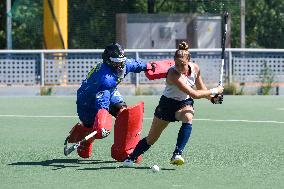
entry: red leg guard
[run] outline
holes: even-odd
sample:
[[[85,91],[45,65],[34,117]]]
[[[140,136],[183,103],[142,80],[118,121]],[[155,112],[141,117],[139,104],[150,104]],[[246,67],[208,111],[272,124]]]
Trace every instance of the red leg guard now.
[[[114,143],[111,148],[111,154],[112,158],[118,161],[124,161],[128,156],[134,149],[137,144],[140,140],[140,136],[142,129],[142,125],[144,110],[144,103],[142,102],[137,103],[137,104],[127,108],[120,113],[118,115],[115,122],[114,133]],[[141,155],[137,160],[137,162],[141,161],[142,160]]]
[[[107,110],[103,109],[100,109],[97,114],[96,117],[93,127],[93,130],[96,130],[97,132],[96,136],[95,134],[95,139],[101,139],[107,137],[110,133],[111,128],[112,130],[112,117]]]
[[[68,141],[70,143],[76,143],[83,139],[86,136],[92,132],[93,130],[92,128],[88,128],[84,126],[80,123],[78,123],[71,129]],[[86,142],[82,144],[78,147],[77,152],[80,157],[84,158],[88,158],[91,156],[92,152],[92,143],[94,140],[95,139],[91,139]]]
[[[92,152],[92,144],[95,138],[96,139],[100,139],[104,138],[108,136],[112,127],[112,118],[108,111],[104,109],[100,109],[102,110],[99,110],[96,116],[93,128],[88,128],[84,126],[80,123],[78,123],[74,126],[70,132],[69,138],[68,141],[70,143],[76,143],[83,139],[86,136],[95,130],[97,131],[97,133],[94,138],[92,138],[80,145],[77,150],[78,155],[83,158],[88,158],[91,156]]]
[[[80,145],[77,150],[78,155],[83,158],[87,158],[91,157],[92,151],[92,144],[94,140],[95,139],[90,139],[90,140]]]
[[[70,143],[76,143],[83,139],[83,138],[89,134],[93,131],[92,128],[88,128],[83,125],[84,124],[78,123],[71,129],[72,130],[68,133],[70,133],[68,141]]]

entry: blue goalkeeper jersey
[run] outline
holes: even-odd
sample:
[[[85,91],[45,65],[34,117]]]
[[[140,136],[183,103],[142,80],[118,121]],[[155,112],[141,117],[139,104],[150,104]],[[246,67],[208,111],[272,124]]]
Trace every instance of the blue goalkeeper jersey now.
[[[81,121],[86,122],[92,122],[96,114],[99,109],[104,109],[109,110],[110,103],[116,103],[111,101],[112,97],[117,90],[117,86],[127,74],[131,72],[138,73],[146,70],[146,64],[145,62],[133,59],[127,59],[125,65],[124,69],[119,73],[109,65],[105,63],[99,63],[88,73],[87,77],[83,81],[80,87],[77,91],[77,112]]]

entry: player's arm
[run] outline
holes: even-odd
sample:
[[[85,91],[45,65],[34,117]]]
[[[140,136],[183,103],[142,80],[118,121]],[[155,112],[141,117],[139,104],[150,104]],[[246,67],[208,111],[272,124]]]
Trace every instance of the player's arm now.
[[[170,68],[175,64],[174,60],[162,60],[158,61],[154,61],[147,63],[147,68],[145,72],[146,77],[150,80],[160,79],[165,77],[166,79],[169,68]]]
[[[108,90],[103,90],[99,91],[96,95],[96,100],[95,105],[97,109],[104,109],[109,110],[110,100],[109,101],[110,97],[110,91]]]
[[[196,64],[194,64],[195,69],[197,74],[196,83],[195,83],[197,90],[208,90],[205,84],[204,83],[202,78],[200,69],[198,65]],[[210,96],[205,97],[209,100],[211,100],[211,99],[213,96],[212,95]]]
[[[200,69],[198,65],[196,64],[194,64],[194,67],[196,71],[197,75],[196,82],[195,84],[197,89],[200,90],[208,90],[204,83],[202,78]]]
[[[143,71],[146,71],[147,69],[147,62],[141,60],[131,59],[126,59],[126,72],[128,73],[130,72],[139,73]]]
[[[145,62],[140,60],[128,59],[127,58],[126,65],[127,69],[127,73],[132,72],[138,73],[142,71],[145,71],[145,74],[148,79],[151,80],[163,78],[166,78],[168,70],[168,69],[174,65],[174,60],[167,60],[155,61]]]
[[[195,99],[206,98],[210,97],[210,95],[213,95],[222,93],[223,89],[222,87],[219,87],[208,90],[195,90],[186,84],[181,76],[182,75],[175,70],[174,69],[170,69],[167,77],[167,81],[169,84],[173,84],[177,86],[180,90],[184,92],[190,96]]]
[[[197,89],[200,90],[208,90],[203,81],[201,76],[201,72],[198,65],[196,64],[195,63],[195,67],[197,75],[196,82],[195,84]],[[215,95],[211,95],[207,97],[206,98],[214,104],[222,104],[223,99],[223,95],[221,94],[217,94]]]
[[[99,85],[98,90],[99,92],[96,93],[96,104],[95,104],[97,109],[104,109],[109,110],[110,100],[110,96],[111,92],[109,92],[115,88],[116,88],[117,84],[115,78],[111,75],[104,75],[106,76],[102,77],[98,83],[100,83],[100,87]]]

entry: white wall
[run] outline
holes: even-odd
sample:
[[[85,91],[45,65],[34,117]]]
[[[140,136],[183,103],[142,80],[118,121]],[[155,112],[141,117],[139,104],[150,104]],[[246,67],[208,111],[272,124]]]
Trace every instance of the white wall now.
[[[161,49],[172,49],[176,48],[176,39],[186,39],[187,37],[187,24],[184,22],[157,22],[153,23],[128,23],[127,26],[127,46],[126,48],[130,49],[134,48],[139,49],[146,49],[150,48]],[[163,33],[164,32],[160,31],[164,29],[166,32],[163,38]]]

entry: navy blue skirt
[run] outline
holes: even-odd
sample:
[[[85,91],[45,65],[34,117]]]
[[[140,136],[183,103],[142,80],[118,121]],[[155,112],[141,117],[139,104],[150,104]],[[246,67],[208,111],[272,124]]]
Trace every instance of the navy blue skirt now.
[[[189,105],[193,106],[194,102],[192,98],[189,98],[185,100],[181,101],[179,101],[174,99],[168,98],[163,95],[162,95],[159,102],[158,106],[156,107],[154,115],[158,118],[163,120],[166,121],[173,122],[178,121],[175,117],[175,113],[179,110],[188,105]]]

